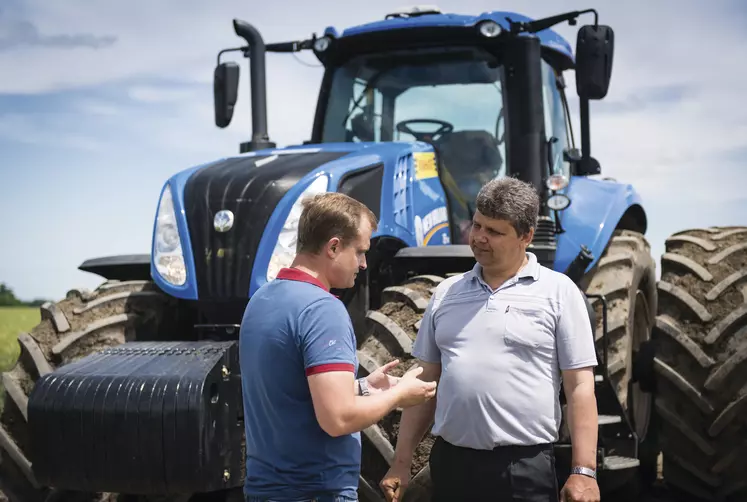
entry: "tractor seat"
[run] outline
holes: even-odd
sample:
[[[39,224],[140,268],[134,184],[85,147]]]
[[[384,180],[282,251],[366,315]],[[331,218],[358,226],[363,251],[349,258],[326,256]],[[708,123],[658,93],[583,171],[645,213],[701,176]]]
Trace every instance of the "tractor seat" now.
[[[476,195],[475,188],[480,187],[500,174],[503,168],[503,159],[498,146],[498,142],[494,136],[485,130],[464,130],[453,132],[444,136],[434,143],[444,167],[451,175],[459,186],[471,196]]]

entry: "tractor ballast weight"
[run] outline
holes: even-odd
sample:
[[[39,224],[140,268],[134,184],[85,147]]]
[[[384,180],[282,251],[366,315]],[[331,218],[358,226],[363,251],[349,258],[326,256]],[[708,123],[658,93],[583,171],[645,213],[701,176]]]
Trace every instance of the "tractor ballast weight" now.
[[[234,383],[240,369],[231,364],[244,308],[251,295],[293,259],[300,200],[306,195],[327,191],[343,192],[367,204],[380,220],[368,258],[369,266],[352,289],[339,292],[355,324],[361,375],[396,357],[410,365],[413,340],[432,287],[449,274],[466,272],[475,262],[465,238],[478,188],[488,179],[514,175],[532,184],[541,195],[542,209],[531,249],[545,266],[568,274],[587,295],[601,364],[597,369],[600,483],[605,492],[618,488],[652,465],[647,432],[651,407],[650,385],[633,375],[650,375],[651,358],[643,357],[656,310],[655,267],[644,235],[647,224],[641,198],[630,185],[588,178],[600,169],[590,150],[589,101],[605,97],[610,83],[614,37],[611,29],[598,24],[595,11],[578,11],[535,21],[506,11],[464,16],[415,9],[342,32],[328,27],[320,38],[266,45],[257,28],[236,19],[232,27],[249,45],[221,51],[214,74],[215,123],[222,128],[230,124],[238,97],[239,66],[219,59],[234,50],[249,57],[253,128],[251,138],[240,146],[240,153],[178,172],[166,181],[158,201],[150,257],[101,257],[80,267],[109,279],[94,291],[72,290],[62,302],[42,306],[42,324],[18,338],[22,354],[16,367],[2,376],[7,398],[0,431],[0,488],[15,502],[42,500],[54,490],[152,495],[206,496],[220,500],[239,494],[243,479],[235,458],[245,455],[243,440],[232,439],[243,418]],[[278,148],[268,138],[265,85],[265,53],[312,50],[325,67],[311,138],[302,145]],[[377,484],[390,461],[399,413],[395,412],[362,432],[364,455],[359,491],[362,501],[379,500]],[[581,151],[575,148],[562,73],[575,67],[581,114]],[[426,436],[416,452],[409,501],[425,500],[429,487],[426,459],[433,438]],[[579,28],[575,59],[570,45],[550,28],[593,12],[595,24]],[[570,441],[565,428],[557,445],[561,481],[570,461]],[[413,121],[438,125],[436,132],[412,130]],[[412,111],[433,110],[430,118],[411,116]],[[149,475],[135,478],[149,464]]]

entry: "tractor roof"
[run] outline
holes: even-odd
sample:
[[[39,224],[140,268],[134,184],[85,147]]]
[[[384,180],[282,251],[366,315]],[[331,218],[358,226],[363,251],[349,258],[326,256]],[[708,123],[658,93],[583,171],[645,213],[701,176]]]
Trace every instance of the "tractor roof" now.
[[[490,20],[499,24],[503,29],[508,31],[510,27],[509,19],[514,22],[529,22],[535,20],[526,16],[514,12],[500,11],[487,12],[477,15],[466,15],[450,13],[442,13],[437,7],[426,6],[403,10],[389,14],[384,19],[347,28],[341,34],[333,27],[327,27],[324,34],[340,39],[397,30],[402,30],[422,28],[471,28],[484,21]],[[566,65],[571,67],[574,63],[574,57],[572,47],[561,35],[549,28],[535,34],[544,48],[551,50],[567,59]],[[523,32],[521,36],[527,35]]]

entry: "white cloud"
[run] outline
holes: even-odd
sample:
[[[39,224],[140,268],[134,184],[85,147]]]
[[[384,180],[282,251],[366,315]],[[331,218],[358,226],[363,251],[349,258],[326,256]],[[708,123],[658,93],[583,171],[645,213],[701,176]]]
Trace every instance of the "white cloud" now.
[[[5,114],[0,116],[0,137],[19,143],[43,146],[62,146],[87,151],[99,151],[102,147],[101,143],[90,135],[67,130],[70,117],[51,113],[41,113],[35,115]],[[40,120],[44,120],[46,124],[40,128]]]
[[[104,117],[115,117],[125,112],[123,107],[112,102],[101,99],[93,98],[86,98],[77,101],[75,107],[83,114]]]
[[[183,89],[176,87],[135,86],[130,88],[128,94],[133,100],[148,103],[170,103],[185,102],[194,97],[194,91],[187,89]]]
[[[66,145],[82,150],[134,150],[141,159],[132,168],[134,182],[117,186],[121,198],[136,197],[143,189],[138,183],[138,169],[156,169],[163,175],[221,155],[237,153],[239,143],[251,137],[247,60],[241,59],[239,99],[232,126],[222,131],[213,124],[211,80],[218,50],[243,44],[233,31],[231,20],[238,17],[258,26],[267,41],[290,41],[322,32],[326,26],[344,27],[378,19],[401,5],[401,0],[357,3],[342,11],[334,1],[265,3],[259,8],[241,0],[224,0],[207,4],[194,0],[97,4],[81,0],[58,2],[28,0],[22,9],[3,11],[7,22],[31,22],[38,37],[86,35],[117,38],[112,45],[94,50],[85,46],[58,48],[32,46],[0,52],[0,67],[16,69],[0,81],[0,93],[40,94],[67,89],[96,89],[106,83],[108,93],[75,100],[72,105],[77,114],[52,110],[32,115],[0,115],[0,136],[24,143]],[[600,160],[604,174],[635,185],[646,201],[655,253],[659,253],[667,233],[691,226],[697,210],[698,223],[723,224],[744,201],[742,188],[747,182],[747,171],[726,154],[743,145],[747,132],[747,109],[742,106],[747,71],[735,64],[747,50],[747,42],[738,18],[726,10],[733,4],[670,1],[660,2],[594,2],[602,23],[615,28],[616,48],[611,89],[605,102],[591,104],[592,154]],[[270,137],[281,146],[309,139],[322,70],[312,55],[301,55],[267,54],[267,88]],[[475,13],[501,8],[539,17],[579,8],[573,1],[512,2],[505,4],[479,0],[464,2],[437,2],[444,11]],[[100,228],[99,239],[120,243],[123,225],[137,225],[123,216],[117,228]],[[573,72],[566,73],[577,143],[580,138]],[[81,206],[79,219],[59,216],[55,224],[72,235],[86,208]],[[556,27],[574,46],[577,27]],[[70,287],[70,275],[56,279],[59,292]],[[69,164],[85,163],[85,156],[66,159]],[[49,294],[34,287],[25,296]],[[593,17],[585,14],[578,24],[592,23]],[[677,94],[679,99],[665,100],[667,90]],[[54,201],[49,201],[49,218],[54,220]],[[75,177],[75,170],[68,167],[67,177]]]
[[[742,200],[747,171],[724,158],[726,153],[743,144],[747,134],[747,109],[740,105],[744,100],[743,82],[747,77],[747,71],[732,62],[739,60],[747,49],[747,38],[743,33],[739,16],[730,15],[729,4],[713,4],[707,8],[702,2],[668,2],[646,3],[644,14],[629,3],[607,3],[597,8],[601,15],[600,23],[611,25],[615,31],[615,52],[611,86],[606,100],[591,103],[592,154],[600,160],[604,174],[633,184],[653,209],[658,201],[684,205],[708,203],[716,198],[721,201]],[[674,217],[656,227],[667,233],[689,226],[687,220]],[[573,96],[572,107],[578,110],[572,71],[567,80]],[[575,44],[574,29],[559,28]],[[714,214],[712,225],[721,224],[720,216]],[[649,220],[660,221],[655,209]],[[576,112],[574,123],[578,138],[578,117]],[[668,90],[676,96],[670,100],[666,99]],[[665,238],[664,233],[655,236],[659,241]]]

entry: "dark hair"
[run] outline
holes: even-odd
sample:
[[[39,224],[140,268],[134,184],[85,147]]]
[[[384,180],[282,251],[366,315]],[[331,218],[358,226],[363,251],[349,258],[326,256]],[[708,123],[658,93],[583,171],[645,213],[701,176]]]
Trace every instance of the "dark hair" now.
[[[371,210],[362,203],[342,193],[331,192],[316,195],[305,199],[302,203],[303,208],[299,223],[297,242],[297,253],[317,254],[332,237],[339,237],[344,248],[357,238],[362,217],[367,217],[374,231],[377,227],[377,219]]]
[[[539,210],[539,196],[535,188],[530,184],[513,177],[503,177],[489,182],[482,187],[476,198],[476,207],[479,212],[489,218],[509,221],[520,237],[526,235],[532,228],[536,228]]]

